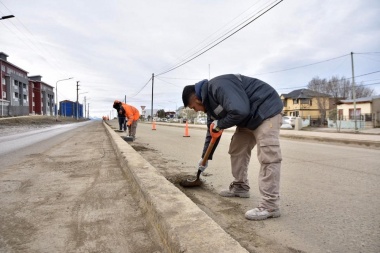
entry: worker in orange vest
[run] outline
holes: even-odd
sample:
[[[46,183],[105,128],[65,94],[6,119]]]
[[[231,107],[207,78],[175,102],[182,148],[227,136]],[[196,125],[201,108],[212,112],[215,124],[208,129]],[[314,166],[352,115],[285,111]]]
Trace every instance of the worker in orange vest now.
[[[129,134],[127,134],[135,139],[136,132],[138,119],[140,118],[140,114],[138,110],[134,107],[128,104],[120,102],[119,100],[115,100],[113,105],[113,109],[114,108],[120,111],[124,111],[126,119],[127,118],[128,119],[127,124]]]

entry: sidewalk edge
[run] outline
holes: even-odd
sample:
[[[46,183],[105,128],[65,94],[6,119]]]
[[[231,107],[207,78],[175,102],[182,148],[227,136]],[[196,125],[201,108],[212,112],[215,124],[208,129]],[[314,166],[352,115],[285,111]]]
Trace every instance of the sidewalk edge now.
[[[124,174],[132,183],[137,195],[141,200],[140,207],[144,209],[151,223],[155,228],[168,252],[192,252],[197,253],[201,252],[205,253],[210,252],[249,252],[228,234],[223,229],[177,188],[173,185],[163,176],[148,162],[126,142],[107,124],[103,122],[103,124],[115,150]]]

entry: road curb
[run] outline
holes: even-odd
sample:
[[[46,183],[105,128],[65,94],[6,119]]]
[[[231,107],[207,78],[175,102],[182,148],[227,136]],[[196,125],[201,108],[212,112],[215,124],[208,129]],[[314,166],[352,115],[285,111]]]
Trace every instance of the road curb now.
[[[140,201],[140,208],[143,208],[151,222],[156,229],[167,251],[175,253],[182,252],[190,253],[227,252],[249,252],[236,241],[184,194],[163,176],[148,162],[115,132],[107,123],[103,122],[103,124],[115,150],[124,174],[132,183],[132,185]]]
[[[336,143],[339,144],[352,145],[370,148],[379,149],[380,149],[380,142],[375,141],[359,140],[348,139],[336,138],[323,137],[313,136],[305,136],[286,134],[280,134],[280,137],[290,139],[304,140],[308,140],[320,142]]]

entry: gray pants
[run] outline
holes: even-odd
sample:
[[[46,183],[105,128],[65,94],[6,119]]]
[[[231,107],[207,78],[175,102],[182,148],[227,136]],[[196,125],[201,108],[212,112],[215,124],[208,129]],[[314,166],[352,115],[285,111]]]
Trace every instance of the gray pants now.
[[[135,138],[137,126],[137,121],[133,121],[131,125],[130,132],[129,131],[129,136],[131,136]]]
[[[279,201],[280,173],[282,157],[279,140],[279,133],[282,122],[282,118],[281,113],[275,116],[264,121],[257,129],[253,130],[237,127],[230,144],[229,153],[231,157],[231,163],[232,173],[235,179],[234,182],[242,185],[243,186],[249,186],[247,175],[248,166],[250,161],[252,149],[257,145],[257,156],[261,165],[258,180],[259,190],[262,197],[259,206],[271,209],[279,209]]]

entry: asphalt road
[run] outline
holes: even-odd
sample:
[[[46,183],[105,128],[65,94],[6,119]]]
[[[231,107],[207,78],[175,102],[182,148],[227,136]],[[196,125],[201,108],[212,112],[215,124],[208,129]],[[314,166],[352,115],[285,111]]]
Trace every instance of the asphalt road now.
[[[62,125],[58,125],[45,128],[28,131],[20,131],[10,134],[11,135],[0,136],[0,141],[1,147],[0,152],[0,156],[12,152],[17,151],[23,148],[26,148],[30,146],[34,145],[34,147],[39,146],[34,144],[51,138],[50,142],[54,141],[54,137],[58,135],[74,129],[78,127],[90,123],[88,122],[83,122],[81,123],[70,124]]]
[[[249,248],[250,240],[247,234],[254,233],[260,236],[285,246],[292,251],[301,252],[380,252],[380,200],[377,196],[380,190],[380,173],[379,150],[367,149],[322,143],[281,139],[281,144],[283,156],[281,186],[281,207],[282,217],[260,222],[245,221],[243,215],[245,211],[256,206],[259,200],[259,195],[256,181],[259,165],[256,159],[256,149],[253,150],[249,173],[249,178],[251,185],[251,199],[230,199],[231,207],[240,207],[230,211],[228,218],[233,219],[234,223],[224,218],[219,207],[213,205],[212,198],[218,199],[217,191],[227,187],[232,180],[228,151],[229,142],[232,132],[225,132],[217,150],[203,178],[209,187],[183,191],[191,198],[195,197],[200,207],[206,210],[211,217],[215,216],[218,223],[245,247]],[[171,127],[160,125],[153,131],[151,125],[140,123],[137,130],[137,139],[132,145],[138,150],[144,150],[140,153],[145,157],[165,175],[169,177],[176,173],[195,173],[196,165],[200,158],[205,134],[205,130],[197,129],[189,129],[190,137],[183,137],[186,128]],[[247,227],[237,232],[230,228],[234,226]]]

